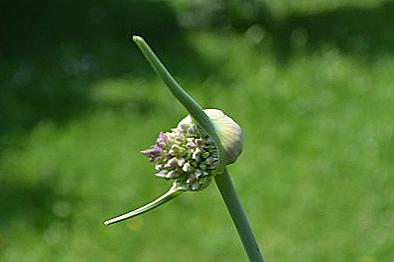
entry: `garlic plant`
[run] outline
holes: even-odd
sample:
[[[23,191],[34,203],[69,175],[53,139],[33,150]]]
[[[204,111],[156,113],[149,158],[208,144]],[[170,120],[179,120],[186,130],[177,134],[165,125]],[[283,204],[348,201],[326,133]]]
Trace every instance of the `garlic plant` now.
[[[170,74],[145,41],[140,36],[133,36],[132,40],[135,42],[145,57],[167,86],[171,92],[184,107],[190,115],[181,120],[176,127],[167,132],[160,132],[155,144],[142,152],[155,166],[155,172],[156,176],[173,181],[172,187],[163,195],[151,202],[139,208],[125,214],[103,222],[108,225],[142,214],[165,203],[184,192],[189,191],[197,192],[207,187],[214,178],[235,225],[244,247],[250,261],[264,261],[262,257],[250,226],[235,191],[228,173],[226,166],[235,162],[242,151],[243,143],[241,128],[237,123],[218,109],[204,109],[188,95]]]

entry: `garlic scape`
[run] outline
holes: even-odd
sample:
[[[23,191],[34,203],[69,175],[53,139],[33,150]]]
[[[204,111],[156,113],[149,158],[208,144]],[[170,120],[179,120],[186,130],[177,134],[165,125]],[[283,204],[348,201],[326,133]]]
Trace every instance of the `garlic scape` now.
[[[243,143],[241,128],[237,123],[218,109],[203,109],[191,96],[187,94],[171,75],[145,41],[139,36],[131,37],[150,64],[166,84],[169,90],[184,107],[189,115],[180,121],[177,126],[169,131],[160,133],[154,145],[142,152],[155,165],[155,175],[159,177],[173,182],[171,188],[163,195],[149,203],[139,208],[104,222],[107,225],[122,221],[146,212],[165,203],[184,192],[189,191],[195,192],[205,189],[214,178],[233,220],[250,261],[263,261],[257,243],[238,199],[227,171],[226,166],[235,162],[242,151]]]
[[[148,211],[161,205],[177,196],[180,192],[191,191],[199,191],[207,187],[210,183],[215,175],[223,173],[226,165],[233,163],[240,154],[242,150],[242,135],[240,126],[233,120],[218,109],[209,109],[203,110],[199,104],[189,95],[184,91],[167,70],[145,41],[140,36],[133,36],[133,40],[137,45],[145,57],[154,69],[164,81],[171,92],[185,108],[190,114],[180,121],[177,126],[168,132],[161,132],[158,137],[154,146],[141,152],[145,155],[155,164],[155,175],[173,181],[173,185],[167,192],[157,199],[149,203],[142,207],[104,222],[107,225],[122,221]]]

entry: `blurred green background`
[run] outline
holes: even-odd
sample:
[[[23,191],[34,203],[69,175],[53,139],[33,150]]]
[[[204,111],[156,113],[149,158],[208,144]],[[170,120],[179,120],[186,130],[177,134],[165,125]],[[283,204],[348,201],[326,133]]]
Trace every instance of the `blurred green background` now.
[[[169,130],[185,115],[185,111],[169,93],[128,38],[128,34],[135,32],[145,37],[186,90],[206,108],[221,108],[243,127],[245,142],[243,155],[229,170],[267,261],[355,261],[360,262],[393,261],[394,253],[394,2],[369,0],[257,1],[187,0],[165,1],[38,1],[17,0],[1,2],[0,11],[0,261],[246,261],[245,254],[214,183],[203,192],[185,194],[163,207],[126,222],[109,227],[101,225],[105,219],[141,205],[165,191],[169,183],[153,175],[153,167],[139,151],[151,146],[160,130]]]

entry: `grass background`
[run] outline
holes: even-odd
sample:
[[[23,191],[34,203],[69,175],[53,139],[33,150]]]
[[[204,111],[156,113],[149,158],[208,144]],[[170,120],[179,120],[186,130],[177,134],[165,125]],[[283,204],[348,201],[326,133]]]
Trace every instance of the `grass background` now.
[[[128,32],[138,32],[145,37],[186,90],[206,108],[221,108],[242,126],[245,139],[244,153],[229,170],[267,261],[392,261],[394,254],[394,122],[394,59],[394,41],[393,2],[379,1],[247,1],[200,1],[192,4],[187,1],[152,2],[120,1],[86,2],[71,6],[67,1],[32,3],[20,0],[2,4],[0,50],[0,189],[0,261],[242,261],[246,258],[215,184],[200,193],[187,193],[161,208],[115,226],[105,227],[101,224],[105,219],[141,205],[168,189],[169,183],[153,176],[153,168],[139,151],[151,146],[160,130],[170,130],[186,113],[172,97],[127,37]]]

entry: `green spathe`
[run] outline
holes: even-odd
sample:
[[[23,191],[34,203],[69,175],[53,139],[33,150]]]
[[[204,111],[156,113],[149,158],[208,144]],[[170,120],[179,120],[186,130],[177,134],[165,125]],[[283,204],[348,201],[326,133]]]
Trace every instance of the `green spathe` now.
[[[241,127],[231,118],[218,109],[204,109],[203,111],[207,114],[214,126],[215,130],[219,137],[222,145],[224,149],[226,158],[225,159],[225,165],[233,164],[241,153],[243,148],[243,137]],[[186,116],[177,126],[184,124],[190,123],[192,121],[190,116]]]

